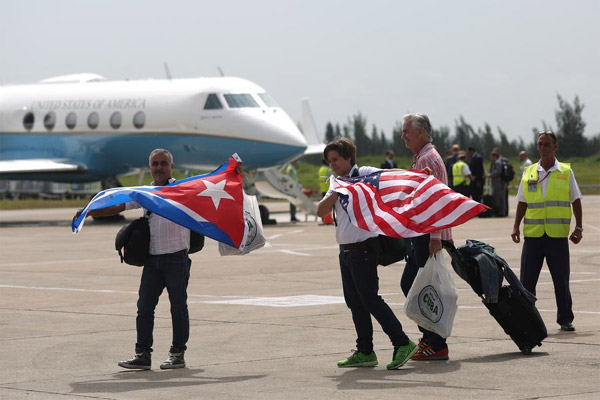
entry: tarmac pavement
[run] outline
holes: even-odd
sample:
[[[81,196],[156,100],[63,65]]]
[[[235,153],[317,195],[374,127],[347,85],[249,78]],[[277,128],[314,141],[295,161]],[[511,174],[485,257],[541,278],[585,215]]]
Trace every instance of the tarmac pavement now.
[[[553,286],[547,268],[543,269],[538,286],[538,306],[550,336],[528,356],[523,355],[495,321],[466,283],[454,274],[459,292],[459,306],[449,343],[450,361],[410,362],[397,371],[387,371],[384,366],[391,360],[392,346],[376,321],[374,339],[380,366],[366,369],[338,369],[335,362],[349,355],[356,342],[350,311],[344,306],[333,226],[321,226],[310,216],[308,222],[290,223],[288,212],[272,213],[278,224],[263,227],[271,245],[245,256],[220,257],[216,242],[208,239],[204,250],[191,256],[193,263],[188,292],[191,329],[185,369],[161,371],[157,366],[166,358],[172,336],[168,297],[164,293],[156,311],[153,370],[131,371],[118,368],[117,362],[134,355],[136,302],[141,268],[121,264],[114,248],[114,236],[124,222],[102,223],[89,219],[79,235],[70,232],[70,219],[75,210],[56,209],[48,210],[0,211],[0,399],[172,399],[431,399],[600,399],[600,195],[583,198],[584,234],[581,244],[571,246],[571,290],[573,296],[576,332],[570,333],[558,331]],[[492,244],[518,275],[521,246],[510,240],[515,207],[512,197],[510,218],[474,219],[452,231],[457,246],[472,238]],[[379,268],[380,293],[393,308],[412,340],[419,340],[419,331],[403,312],[404,297],[398,286],[404,263]],[[287,211],[286,203],[271,204],[271,211]],[[139,216],[139,210],[125,213],[128,221]]]

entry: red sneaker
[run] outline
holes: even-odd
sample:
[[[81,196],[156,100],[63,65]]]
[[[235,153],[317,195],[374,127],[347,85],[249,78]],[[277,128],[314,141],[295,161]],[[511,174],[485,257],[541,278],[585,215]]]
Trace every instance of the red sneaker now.
[[[428,346],[428,344],[425,338],[420,338],[419,341],[418,346],[419,350],[421,350]]]
[[[448,352],[448,348],[446,348],[436,351],[428,344],[425,348],[420,348],[418,352],[412,357],[412,360],[422,361],[437,360],[449,360]]]

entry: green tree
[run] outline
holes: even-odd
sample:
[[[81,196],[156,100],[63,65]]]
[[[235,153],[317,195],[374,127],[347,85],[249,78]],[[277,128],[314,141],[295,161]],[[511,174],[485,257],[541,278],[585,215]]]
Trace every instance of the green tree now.
[[[363,155],[370,154],[371,146],[371,141],[367,134],[367,118],[359,112],[357,114],[353,115],[350,124],[353,134],[354,138],[354,142],[358,149]]]
[[[328,143],[336,139],[334,138],[336,137],[333,125],[329,122],[328,122],[326,126],[325,135],[325,142]]]
[[[583,120],[581,114],[585,106],[580,102],[578,96],[576,96],[572,106],[559,95],[557,95],[559,105],[559,109],[555,111],[555,116],[557,124],[557,134],[560,151],[561,154],[568,157],[577,156],[585,156],[590,154],[588,147],[588,141],[584,134],[586,124]]]
[[[441,126],[436,129],[432,129],[432,142],[435,147],[442,157],[444,158],[447,150],[451,147],[452,143],[450,136],[450,128],[446,126]]]

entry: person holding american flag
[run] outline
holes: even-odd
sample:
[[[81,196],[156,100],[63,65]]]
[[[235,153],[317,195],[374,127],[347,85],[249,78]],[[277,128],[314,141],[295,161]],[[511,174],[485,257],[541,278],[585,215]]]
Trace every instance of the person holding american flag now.
[[[419,113],[414,113],[403,116],[402,138],[407,148],[413,152],[413,162],[411,169],[420,170],[428,168],[432,171],[432,175],[444,184],[448,184],[447,171],[443,160],[432,143],[432,127],[427,115]],[[409,254],[400,282],[403,293],[407,295],[416,277],[419,268],[423,268],[428,258],[442,249],[442,240],[452,241],[451,230],[448,228],[411,238],[412,249]],[[448,360],[448,347],[445,339],[435,333],[419,327],[423,335],[418,344],[418,351],[412,359],[416,360]]]
[[[377,357],[373,349],[373,328],[371,315],[376,319],[390,339],[394,348],[391,362],[387,366],[388,370],[399,369],[419,350],[417,346],[404,332],[401,324],[390,307],[379,294],[377,267],[380,248],[379,249],[378,233],[363,229],[353,224],[349,215],[345,210],[348,206],[348,199],[336,192],[337,180],[331,178],[328,192],[318,205],[317,216],[323,217],[329,214],[335,207],[336,223],[336,239],[340,247],[339,259],[344,297],[346,304],[350,310],[357,334],[357,349],[349,357],[338,362],[338,367],[375,367],[378,363]],[[343,138],[326,144],[323,155],[337,179],[356,177],[364,177],[382,170],[372,167],[357,167],[356,162],[356,147],[350,139]]]

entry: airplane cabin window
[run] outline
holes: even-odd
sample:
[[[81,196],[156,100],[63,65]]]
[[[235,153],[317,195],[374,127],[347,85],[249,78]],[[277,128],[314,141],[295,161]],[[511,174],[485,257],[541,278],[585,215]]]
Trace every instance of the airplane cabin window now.
[[[35,121],[34,114],[31,112],[27,112],[24,117],[23,120],[23,124],[26,130],[30,130],[33,128],[34,124],[34,119]]]
[[[47,128],[45,129],[51,130],[55,127],[56,121],[56,114],[53,112],[51,111],[47,113],[44,118],[44,126]]]
[[[144,112],[140,111],[134,115],[133,122],[134,126],[138,129],[140,129],[144,127],[145,123],[145,116]]]
[[[258,107],[260,106],[258,104],[250,94],[224,94],[225,99],[227,103],[230,108]]]
[[[268,108],[269,107],[279,107],[277,103],[269,94],[265,93],[259,93],[258,95]]]
[[[113,113],[110,118],[110,125],[115,129],[119,129],[122,123],[122,116],[120,112],[117,111]]]
[[[99,115],[97,112],[93,112],[88,116],[88,120],[87,120],[89,128],[94,129],[95,129],[98,127],[99,123]]]
[[[207,110],[222,109],[223,107],[218,97],[217,98],[217,94],[212,93],[207,96],[207,98],[204,107],[205,110]]]
[[[74,129],[76,125],[77,121],[77,116],[75,112],[70,112],[67,116],[65,122],[66,126],[70,129]]]

